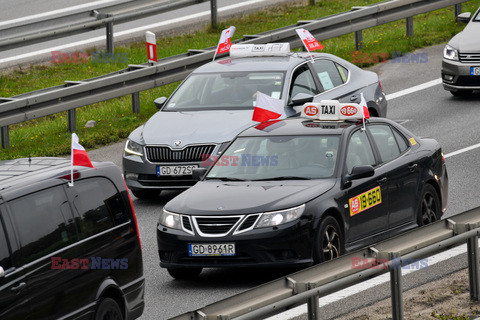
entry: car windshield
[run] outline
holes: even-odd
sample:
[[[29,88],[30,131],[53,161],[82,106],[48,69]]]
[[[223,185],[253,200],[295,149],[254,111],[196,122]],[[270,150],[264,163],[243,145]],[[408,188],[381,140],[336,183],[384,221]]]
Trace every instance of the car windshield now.
[[[254,95],[257,91],[264,93],[274,98],[281,99],[284,80],[284,72],[232,72],[228,73],[192,74],[175,92],[163,110],[171,111],[200,110],[233,109],[250,109],[254,107],[255,100]]]
[[[315,136],[280,136],[258,137],[239,137],[228,147],[207,175],[206,179],[237,180],[273,180],[316,179],[332,177],[335,171],[337,154],[340,136],[336,135],[317,135]]]

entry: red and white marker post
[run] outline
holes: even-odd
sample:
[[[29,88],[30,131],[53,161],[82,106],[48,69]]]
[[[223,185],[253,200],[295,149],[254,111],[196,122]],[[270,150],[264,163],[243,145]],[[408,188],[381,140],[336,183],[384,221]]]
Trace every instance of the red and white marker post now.
[[[149,31],[146,32],[147,52],[148,58],[148,62],[152,63],[156,63],[157,61],[157,55],[156,42],[156,38],[155,34]]]

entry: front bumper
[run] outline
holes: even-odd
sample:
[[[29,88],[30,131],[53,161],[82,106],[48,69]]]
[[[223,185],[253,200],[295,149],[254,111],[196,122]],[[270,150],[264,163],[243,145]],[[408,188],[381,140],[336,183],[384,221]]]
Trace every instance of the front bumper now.
[[[306,219],[302,219],[274,227],[254,229],[241,234],[218,237],[204,237],[197,235],[191,235],[183,231],[168,228],[157,224],[157,240],[161,267],[166,268],[197,267],[210,267],[214,268],[225,267],[302,267],[314,264],[312,255],[313,249],[314,235],[311,222]],[[188,254],[188,244],[235,243],[236,256],[214,256],[192,257]]]
[[[445,90],[451,91],[470,90],[480,90],[480,76],[475,76],[471,75],[471,67],[480,67],[480,62],[476,63],[467,63],[453,60],[443,59],[442,64],[442,72],[441,70],[443,86]],[[453,79],[446,79],[449,77],[453,77]]]

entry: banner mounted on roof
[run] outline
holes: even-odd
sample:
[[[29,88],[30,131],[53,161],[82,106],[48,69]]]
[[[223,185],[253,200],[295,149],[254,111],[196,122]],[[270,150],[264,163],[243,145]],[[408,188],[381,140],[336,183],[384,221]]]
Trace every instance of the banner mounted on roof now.
[[[363,112],[363,108],[359,105],[355,103],[341,103],[337,100],[323,100],[315,104],[314,102],[304,104],[302,112],[301,117],[318,120],[332,121],[343,120],[362,120],[364,115]]]
[[[214,61],[217,54],[221,54],[229,51],[232,45],[231,41],[231,37],[232,37],[236,29],[234,26],[229,27],[229,28],[222,31],[220,39],[213,59]]]

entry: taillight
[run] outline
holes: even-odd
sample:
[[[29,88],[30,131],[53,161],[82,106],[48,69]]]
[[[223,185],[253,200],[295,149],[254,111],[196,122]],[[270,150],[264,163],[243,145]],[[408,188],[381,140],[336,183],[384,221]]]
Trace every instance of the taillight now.
[[[381,82],[382,81],[378,81],[378,82],[383,94],[385,94],[384,91],[383,86]]]
[[[135,224],[135,226],[139,243],[140,245],[141,250],[142,248],[141,241],[138,226],[136,215],[131,197],[129,193],[129,191],[125,181],[124,182],[125,186],[132,212]]]

